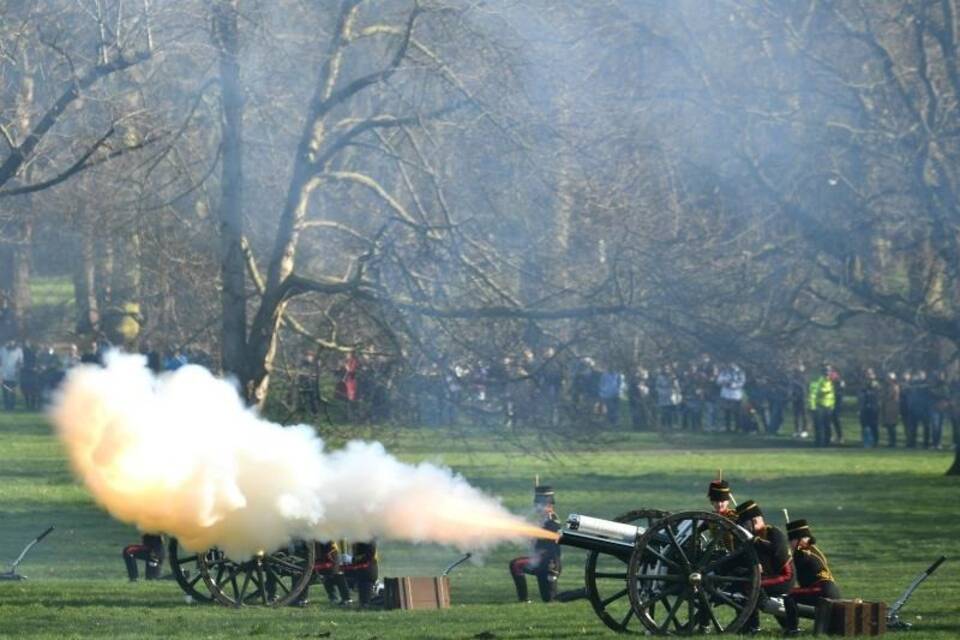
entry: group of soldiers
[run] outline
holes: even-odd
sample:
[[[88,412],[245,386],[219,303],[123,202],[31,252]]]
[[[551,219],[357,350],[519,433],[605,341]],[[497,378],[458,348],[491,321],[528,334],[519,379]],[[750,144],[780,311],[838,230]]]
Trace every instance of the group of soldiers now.
[[[749,633],[759,632],[759,616],[762,600],[772,597],[783,597],[785,616],[778,620],[787,635],[799,635],[799,604],[815,606],[821,598],[840,599],[840,591],[829,568],[826,557],[816,545],[816,540],[807,521],[802,519],[787,522],[785,533],[765,520],[763,512],[755,500],[748,500],[733,507],[733,499],[729,483],[724,480],[715,480],[710,483],[707,496],[715,513],[731,520],[751,533],[761,567],[760,600],[748,620],[746,627]]]
[[[759,632],[759,613],[764,600],[775,596],[783,599],[785,615],[778,620],[787,636],[799,634],[799,605],[815,606],[821,598],[839,599],[841,595],[824,554],[816,545],[816,539],[807,520],[799,519],[786,523],[786,533],[765,520],[763,512],[755,500],[748,500],[735,506],[729,482],[720,479],[709,482],[707,496],[715,513],[733,522],[751,533],[761,567],[760,598],[746,625],[747,633]],[[537,580],[541,598],[545,603],[557,599],[557,582],[561,572],[561,546],[552,540],[537,540],[530,555],[513,559],[509,564],[510,573],[514,581],[518,599],[522,602],[529,602],[525,575],[534,575]],[[543,520],[542,528],[554,532],[560,531],[561,526],[555,510],[555,492],[550,486],[536,486],[534,505]]]
[[[356,590],[360,608],[366,608],[372,605],[376,596],[376,587],[379,577],[379,556],[376,541],[365,541],[351,544],[349,557],[341,553],[341,544],[333,541],[315,542],[316,560],[312,572],[323,585],[330,603],[345,606],[352,606],[351,588]],[[136,582],[139,578],[138,560],[145,563],[145,580],[160,580],[166,553],[162,536],[155,534],[143,534],[139,543],[128,545],[123,548],[122,555],[130,582]],[[309,602],[309,585],[290,605],[305,607]],[[271,592],[271,585],[267,584],[267,593]]]

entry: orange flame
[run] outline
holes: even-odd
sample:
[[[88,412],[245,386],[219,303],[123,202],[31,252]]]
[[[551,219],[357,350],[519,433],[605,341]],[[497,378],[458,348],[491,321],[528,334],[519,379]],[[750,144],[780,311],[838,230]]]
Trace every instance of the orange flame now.
[[[448,515],[449,520],[460,526],[471,528],[479,532],[483,532],[493,538],[509,538],[520,537],[549,540],[555,542],[559,540],[560,534],[526,522],[519,518],[509,517],[491,517],[487,515],[474,515],[470,513],[457,513]]]

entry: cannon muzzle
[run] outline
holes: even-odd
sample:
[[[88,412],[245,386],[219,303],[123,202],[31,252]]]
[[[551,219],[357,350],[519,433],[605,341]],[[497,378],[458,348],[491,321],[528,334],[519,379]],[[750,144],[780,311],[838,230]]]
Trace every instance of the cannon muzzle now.
[[[577,514],[569,514],[566,524],[566,530],[573,531],[587,535],[630,543],[631,547],[645,530],[641,527],[630,524]]]
[[[566,521],[566,527],[560,531],[559,543],[565,545],[615,556],[627,561],[632,553],[637,539],[645,529],[634,525],[577,514],[571,514]]]

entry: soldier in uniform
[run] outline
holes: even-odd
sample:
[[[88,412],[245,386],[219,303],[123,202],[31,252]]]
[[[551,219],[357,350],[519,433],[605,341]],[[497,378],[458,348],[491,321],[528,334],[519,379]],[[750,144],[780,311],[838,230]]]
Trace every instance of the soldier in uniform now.
[[[349,583],[353,584],[357,590],[360,608],[365,608],[369,606],[374,595],[374,587],[379,577],[379,558],[376,541],[372,540],[353,544],[351,548],[352,555],[349,563],[343,564],[343,573]]]
[[[352,603],[348,586],[342,567],[339,547],[334,541],[314,542],[317,560],[314,565],[314,574],[321,577],[324,588],[331,603],[338,603],[337,596],[339,593],[339,603],[344,606]],[[309,603],[308,596],[309,584],[291,605],[303,607]],[[271,581],[268,576],[268,592],[272,590]]]
[[[792,589],[784,599],[786,614],[785,626],[787,635],[799,635],[798,623],[799,619],[797,604],[815,606],[821,598],[840,599],[841,595],[828,566],[826,557],[816,546],[816,541],[806,520],[800,519],[787,523],[787,534],[792,548],[798,586]]]
[[[515,584],[518,600],[522,602],[528,602],[528,592],[525,574],[536,575],[541,598],[545,603],[555,600],[557,596],[557,581],[561,572],[561,549],[558,543],[551,540],[540,539],[535,542],[532,555],[515,558],[509,563],[509,570]],[[542,528],[552,532],[557,532],[562,528],[555,512],[555,493],[551,486],[535,486],[534,507],[543,518]]]
[[[162,535],[142,534],[140,544],[127,545],[122,552],[122,556],[125,563],[130,582],[136,582],[139,577],[137,559],[146,561],[145,574],[145,579],[150,580],[159,579],[162,565],[165,556],[165,552]]]
[[[732,520],[736,520],[736,512],[732,507],[732,496],[730,487],[728,482],[721,479],[711,481],[708,487],[708,491],[707,496],[713,508],[714,513]]]
[[[762,570],[761,575],[761,590],[757,605],[747,622],[746,629],[749,634],[759,633],[759,612],[761,602],[767,598],[787,595],[794,583],[794,566],[787,536],[777,528],[766,523],[759,505],[752,499],[740,504],[736,509],[737,523],[754,535],[753,541]]]

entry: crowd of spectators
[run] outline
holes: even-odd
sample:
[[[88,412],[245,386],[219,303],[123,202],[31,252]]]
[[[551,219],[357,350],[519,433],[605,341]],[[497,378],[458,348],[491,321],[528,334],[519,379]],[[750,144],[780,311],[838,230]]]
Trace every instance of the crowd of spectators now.
[[[331,366],[309,351],[302,359],[297,385],[300,406],[306,413],[317,413],[324,400],[320,391],[325,372],[334,375],[333,399],[346,406],[347,420],[377,422],[394,417],[403,422],[433,427],[458,422],[500,422],[511,428],[559,426],[562,422],[588,429],[598,428],[778,435],[785,432],[820,446],[845,443],[842,416],[860,419],[862,446],[942,448],[945,424],[952,427],[954,444],[960,441],[960,379],[920,370],[888,371],[879,376],[873,368],[853,369],[847,380],[836,367],[817,367],[809,371],[802,363],[780,370],[750,371],[736,362],[716,362],[707,353],[686,363],[667,362],[651,370],[639,365],[624,369],[602,364],[589,357],[562,357],[551,347],[538,354],[527,348],[520,356],[491,361],[427,361],[416,367],[353,351]]]
[[[944,445],[944,427],[951,427],[953,444],[960,442],[960,379],[941,371],[853,369],[847,380],[836,367],[826,365],[809,370],[802,364],[784,368],[748,369],[735,362],[716,362],[708,353],[686,362],[666,362],[652,369],[639,365],[623,368],[546,348],[539,353],[527,348],[518,356],[485,361],[443,360],[403,362],[352,350],[333,362],[307,350],[298,365],[292,387],[297,410],[314,416],[332,403],[343,408],[346,421],[380,423],[390,420],[429,427],[463,422],[504,424],[509,428],[552,428],[573,424],[579,429],[622,429],[776,435],[788,429],[792,436],[822,446],[845,442],[842,417],[845,411],[860,420],[861,445],[939,449]],[[3,410],[40,409],[71,367],[80,362],[100,362],[110,343],[100,338],[83,354],[75,344],[42,345],[10,339],[0,347]],[[188,352],[174,348],[161,352],[146,344],[141,348],[154,372],[173,371],[190,361],[210,367],[209,359],[203,352]]]
[[[2,384],[2,405],[4,411],[14,411],[20,406],[27,410],[39,410],[45,405],[70,368],[80,363],[102,363],[104,355],[112,346],[107,339],[102,338],[93,342],[87,350],[82,351],[74,343],[35,344],[29,339],[22,340],[8,339],[0,348],[0,376]],[[143,350],[149,368],[157,372],[172,371],[189,362],[210,366],[209,358],[203,352],[187,352],[174,348],[162,353],[147,346]]]

